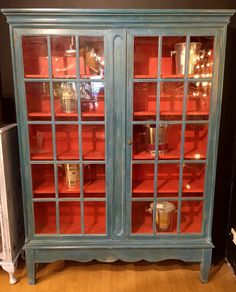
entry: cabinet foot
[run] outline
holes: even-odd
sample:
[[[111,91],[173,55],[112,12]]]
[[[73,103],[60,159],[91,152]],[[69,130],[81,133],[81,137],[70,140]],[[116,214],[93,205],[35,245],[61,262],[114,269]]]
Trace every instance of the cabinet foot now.
[[[35,268],[34,253],[32,250],[26,250],[25,254],[26,256],[26,265],[28,277],[28,282],[30,285],[34,285],[36,282],[36,272]]]
[[[202,283],[206,283],[208,282],[210,267],[211,267],[212,253],[212,249],[204,249],[202,255],[202,261],[200,267],[200,278]]]
[[[13,263],[11,264],[3,264],[2,267],[9,275],[9,282],[10,284],[14,284],[18,281],[17,280],[14,276],[15,269],[15,265]]]

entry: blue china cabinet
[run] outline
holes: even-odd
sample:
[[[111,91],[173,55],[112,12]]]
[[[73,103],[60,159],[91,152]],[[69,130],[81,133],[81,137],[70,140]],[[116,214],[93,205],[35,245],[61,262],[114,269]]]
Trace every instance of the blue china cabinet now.
[[[234,10],[91,10],[69,9],[2,9],[10,26],[12,55],[20,146],[26,237],[25,248],[29,283],[35,284],[35,263],[46,263],[61,259],[86,262],[95,259],[106,262],[119,260],[134,262],[144,259],[152,262],[167,259],[176,259],[201,263],[201,281],[207,282],[212,250],[211,231],[218,137],[227,24]]]

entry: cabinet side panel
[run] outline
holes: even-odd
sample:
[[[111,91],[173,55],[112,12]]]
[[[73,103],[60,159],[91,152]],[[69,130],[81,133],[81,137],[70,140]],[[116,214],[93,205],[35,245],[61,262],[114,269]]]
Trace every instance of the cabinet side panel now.
[[[21,191],[20,176],[19,157],[18,150],[17,131],[16,127],[2,134],[2,146],[4,162],[4,168],[6,188],[7,204],[7,209],[9,221],[9,228],[10,240],[12,255],[13,260],[19,251],[23,244],[24,235],[23,220],[22,202]]]

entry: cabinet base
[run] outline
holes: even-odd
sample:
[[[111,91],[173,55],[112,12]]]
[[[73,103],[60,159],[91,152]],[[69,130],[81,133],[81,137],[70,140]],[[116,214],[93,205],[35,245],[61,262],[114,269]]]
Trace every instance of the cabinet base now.
[[[48,263],[60,260],[68,260],[84,262],[88,262],[93,260],[97,260],[101,262],[106,262],[108,263],[120,260],[127,262],[136,262],[142,260],[150,262],[156,262],[169,259],[176,259],[188,262],[197,262],[201,263],[200,274],[200,278],[202,282],[207,282],[211,263],[212,247],[205,248],[111,248],[87,248],[87,249],[79,247],[64,247],[56,248],[43,246],[43,248],[26,248],[26,261],[29,283],[30,284],[35,284],[36,280],[36,263]]]

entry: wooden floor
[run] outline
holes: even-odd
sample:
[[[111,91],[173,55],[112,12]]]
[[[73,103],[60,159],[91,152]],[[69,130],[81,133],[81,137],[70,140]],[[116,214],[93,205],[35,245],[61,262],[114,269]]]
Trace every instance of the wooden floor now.
[[[41,264],[37,266],[37,284],[33,286],[28,285],[24,262],[22,261],[18,266],[16,273],[18,279],[18,283],[14,285],[9,285],[7,273],[0,268],[0,292],[34,291],[61,292],[65,291],[68,292],[74,291],[79,292],[137,292],[182,292],[189,291],[193,292],[198,291],[205,292],[236,292],[236,278],[231,269],[227,264],[223,262],[212,268],[209,283],[202,284],[199,280],[199,264],[185,263],[178,261],[167,261],[156,263],[139,262],[134,264],[119,262],[108,264],[101,263],[94,261],[87,263],[81,263],[66,261],[61,261],[51,264]]]

